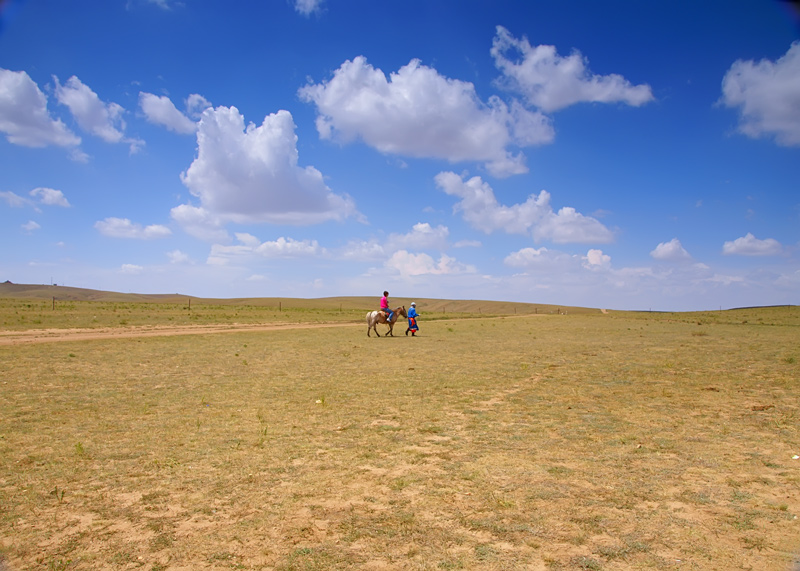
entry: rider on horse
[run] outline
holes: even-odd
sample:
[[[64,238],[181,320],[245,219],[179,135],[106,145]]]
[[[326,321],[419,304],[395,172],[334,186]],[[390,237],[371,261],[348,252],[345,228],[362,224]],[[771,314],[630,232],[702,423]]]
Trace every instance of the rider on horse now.
[[[388,298],[389,292],[384,290],[383,295],[380,301],[380,307],[381,311],[385,313],[387,322],[391,321],[391,318],[393,314],[389,307],[389,303]]]

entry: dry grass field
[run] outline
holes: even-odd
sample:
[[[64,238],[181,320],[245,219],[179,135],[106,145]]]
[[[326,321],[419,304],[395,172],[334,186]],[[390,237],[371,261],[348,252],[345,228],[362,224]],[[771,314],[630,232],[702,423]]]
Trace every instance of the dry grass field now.
[[[477,301],[458,314],[458,302],[445,302],[428,316],[420,299],[420,336],[367,338],[363,315],[371,306],[346,299],[268,309],[254,304],[164,301],[62,301],[0,297],[0,333],[49,328],[117,330],[115,335],[0,344],[0,568],[57,570],[338,569],[585,569],[788,570],[800,550],[800,307],[781,307],[701,313],[639,313],[553,308],[514,312]],[[246,329],[236,324],[305,323],[305,328]],[[189,326],[229,325],[225,332],[184,334]],[[164,336],[136,336],[136,330],[162,327]]]

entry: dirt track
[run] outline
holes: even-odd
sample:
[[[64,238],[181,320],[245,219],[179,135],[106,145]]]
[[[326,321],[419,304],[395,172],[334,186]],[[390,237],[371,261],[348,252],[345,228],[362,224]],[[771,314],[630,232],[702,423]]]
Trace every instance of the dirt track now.
[[[45,329],[18,331],[0,331],[0,345],[13,345],[29,343],[42,343],[64,341],[74,341],[142,337],[226,333],[235,332],[268,331],[294,329],[340,327],[351,327],[360,324],[335,322],[331,323],[240,324],[220,325],[158,326],[85,329]]]

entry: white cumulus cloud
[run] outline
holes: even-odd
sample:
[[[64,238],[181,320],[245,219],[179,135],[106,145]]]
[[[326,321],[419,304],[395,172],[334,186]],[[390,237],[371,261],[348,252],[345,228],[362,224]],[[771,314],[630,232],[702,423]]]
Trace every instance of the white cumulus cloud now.
[[[432,227],[429,223],[418,223],[413,226],[411,232],[404,234],[391,234],[387,240],[385,247],[386,250],[393,251],[404,249],[422,250],[429,249],[434,249],[441,250],[447,248],[447,240],[449,233],[449,229],[445,226],[440,225],[436,227]]]
[[[172,264],[182,264],[190,262],[190,259],[188,255],[181,251],[176,249],[167,253],[167,256]]]
[[[240,244],[230,245],[213,244],[208,259],[208,263],[214,265],[227,265],[231,260],[258,257],[271,259],[278,258],[296,258],[317,257],[327,255],[326,249],[320,246],[316,240],[297,240],[290,238],[280,237],[273,241],[262,242],[256,237],[247,233],[237,233],[236,237]]]
[[[691,260],[691,256],[684,248],[681,243],[677,238],[673,238],[671,241],[658,244],[655,249],[650,252],[651,257],[657,260],[664,261],[686,261]]]
[[[525,203],[506,206],[499,204],[491,187],[478,176],[473,177],[466,181],[460,176],[451,172],[442,172],[435,177],[436,185],[446,193],[461,199],[453,209],[461,212],[463,217],[471,226],[488,234],[501,229],[510,234],[530,234],[536,241],[547,240],[557,243],[607,243],[613,241],[613,233],[596,219],[579,213],[573,207],[564,207],[555,213],[550,204],[550,194],[543,190],[537,195],[531,195]]]
[[[792,44],[787,53],[775,62],[765,59],[758,62],[751,60],[736,60],[723,78],[721,102],[730,107],[739,108],[739,131],[748,136],[756,138],[766,135],[774,135],[778,144],[788,146],[800,145],[800,41]]]
[[[291,113],[282,110],[267,116],[259,127],[251,123],[245,127],[244,118],[235,107],[206,108],[201,118],[197,134],[197,157],[180,178],[194,196],[200,199],[203,217],[219,224],[230,222],[242,223],[311,224],[360,216],[350,196],[334,194],[326,185],[320,172],[313,167],[298,167],[297,137]],[[185,212],[178,212],[178,216],[189,214]],[[177,214],[173,208],[173,219]]]
[[[38,187],[29,192],[29,195],[38,200],[39,204],[50,206],[70,207],[71,205],[61,191],[44,187]],[[26,198],[9,191],[0,192],[0,198],[4,199],[11,207],[19,208],[27,206],[31,207],[37,212],[42,212],[35,200]]]
[[[140,224],[131,222],[129,219],[110,217],[100,221],[96,222],[94,226],[100,233],[106,236],[117,238],[122,238],[146,240],[162,238],[171,235],[171,230],[165,226],[161,225],[150,225],[145,227]]]
[[[22,225],[23,230],[24,230],[29,233],[33,231],[41,228],[40,224],[32,220]]]
[[[547,269],[564,268],[575,265],[575,258],[563,252],[553,250],[549,250],[545,247],[537,248],[526,247],[510,254],[504,259],[504,263],[509,266],[527,269]]]
[[[726,241],[723,245],[722,253],[726,255],[765,256],[774,256],[782,253],[782,246],[777,240],[770,238],[761,240],[756,238],[752,233],[748,233],[743,237],[738,238],[732,241]]]
[[[537,112],[531,112],[519,104],[508,105],[494,95],[486,103],[480,100],[472,83],[448,78],[415,59],[387,77],[382,71],[371,66],[362,55],[342,64],[329,81],[305,86],[298,91],[301,99],[315,104],[318,110],[317,127],[321,138],[348,142],[359,139],[383,153],[412,157],[445,159],[451,162],[474,161],[486,162],[488,170],[498,177],[527,172],[524,155],[510,151],[508,147],[550,143],[555,134],[548,118]]]
[[[4,133],[10,143],[29,147],[43,147],[51,145],[66,147],[77,147],[82,140],[70,131],[61,120],[52,118],[47,108],[47,98],[25,71],[16,72],[0,68],[0,132]]]
[[[559,56],[554,46],[546,45],[531,46],[527,38],[515,39],[506,28],[498,25],[491,52],[496,65],[503,73],[497,84],[521,94],[532,105],[546,112],[552,112],[582,102],[614,103],[619,102],[634,106],[640,106],[654,99],[650,86],[645,84],[633,85],[619,74],[597,75],[590,72],[587,66],[588,62],[577,50],[568,56]],[[506,55],[510,52],[519,57],[511,59]]]
[[[476,272],[476,267],[460,263],[455,258],[442,254],[437,261],[431,256],[425,253],[411,253],[405,250],[396,251],[385,263],[385,266],[398,272],[402,277],[409,277],[427,275],[438,275],[471,274]]]
[[[50,188],[43,187],[39,187],[32,190],[29,194],[35,198],[37,198],[41,204],[53,206],[70,207],[70,204],[62,192],[62,191]]]
[[[123,116],[125,112],[124,108],[115,103],[104,103],[95,92],[75,76],[71,76],[64,85],[61,85],[57,77],[53,78],[56,85],[55,90],[56,97],[61,104],[67,106],[80,127],[85,131],[109,143],[129,143],[131,152],[135,152],[145,143],[141,140],[126,138],[124,134],[126,126]]]
[[[441,225],[434,227],[427,223],[416,223],[410,231],[404,234],[398,233],[391,234],[382,242],[374,238],[367,240],[353,240],[335,254],[339,259],[355,261],[370,261],[386,259],[399,250],[445,250],[448,246],[449,228]]]
[[[304,16],[308,16],[321,10],[321,7],[325,0],[294,0],[294,6],[296,11]]]
[[[388,253],[383,244],[374,239],[369,240],[352,240],[339,252],[338,257],[344,260],[357,261],[380,260],[386,258]]]
[[[585,257],[582,258],[584,268],[595,270],[600,269],[608,269],[611,264],[611,257],[598,249],[590,249]]]
[[[66,84],[61,85],[58,79],[54,77],[56,85],[55,94],[60,103],[67,106],[81,128],[86,131],[101,138],[107,142],[115,143],[121,141],[124,135],[125,123],[122,116],[125,111],[121,106],[115,103],[104,104],[96,93],[80,81],[75,75],[67,80]]]
[[[20,196],[13,192],[9,191],[0,191],[0,198],[6,201],[9,206],[13,208],[21,208],[27,205],[31,205],[31,201],[25,198]]]
[[[190,94],[186,101],[186,108],[188,116],[199,119],[204,111],[208,108],[212,107],[212,105],[204,96],[197,94]]]
[[[324,255],[327,251],[320,246],[316,240],[296,240],[289,238],[279,237],[278,239],[261,243],[254,247],[254,252],[259,255],[267,258],[286,257],[303,257]]]
[[[224,227],[224,223],[219,217],[200,207],[184,204],[171,209],[171,218],[180,225],[183,230],[188,234],[196,238],[209,242],[215,242],[228,243],[230,240],[230,236]]]
[[[150,93],[140,92],[139,97],[139,105],[147,120],[154,124],[163,126],[172,131],[182,134],[192,134],[196,132],[197,128],[197,124],[191,119],[178,110],[169,98],[165,96],[158,96]]]

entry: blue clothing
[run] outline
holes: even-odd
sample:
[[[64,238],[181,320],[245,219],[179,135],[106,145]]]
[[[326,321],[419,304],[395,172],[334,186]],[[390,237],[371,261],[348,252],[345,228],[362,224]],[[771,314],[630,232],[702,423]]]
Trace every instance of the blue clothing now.
[[[415,307],[412,306],[407,313],[408,317],[408,329],[413,332],[415,332],[419,330],[416,319],[418,315],[416,311]]]

